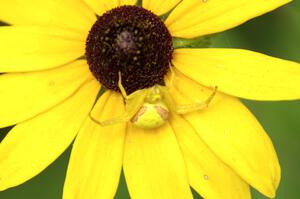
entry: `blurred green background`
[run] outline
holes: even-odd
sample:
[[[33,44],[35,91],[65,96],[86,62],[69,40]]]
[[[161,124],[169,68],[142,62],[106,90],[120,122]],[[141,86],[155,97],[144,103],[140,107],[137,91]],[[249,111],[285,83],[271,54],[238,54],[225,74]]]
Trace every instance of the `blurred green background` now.
[[[297,0],[292,3],[264,16],[255,19],[237,28],[220,34],[213,40],[213,47],[224,47],[248,49],[274,56],[300,62],[300,2]],[[300,121],[300,101],[284,102],[262,102],[244,101],[245,103],[256,116],[269,134],[277,150],[282,169],[282,180],[277,195],[276,199],[296,199],[300,198]],[[69,148],[60,158],[39,175],[28,182],[19,186],[0,193],[0,199],[60,199],[62,194],[63,186],[70,150]],[[129,198],[123,176],[115,199],[125,199]],[[253,199],[265,199],[258,193],[253,190]],[[6,129],[1,129],[0,140],[5,136]],[[200,197],[195,194],[195,199]]]

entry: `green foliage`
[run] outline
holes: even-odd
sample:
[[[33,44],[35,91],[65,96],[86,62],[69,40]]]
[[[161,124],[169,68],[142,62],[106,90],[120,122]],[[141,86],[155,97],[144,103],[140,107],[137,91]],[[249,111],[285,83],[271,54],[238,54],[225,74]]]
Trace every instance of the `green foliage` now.
[[[0,129],[0,144],[1,142],[12,128],[13,127],[8,127]]]
[[[183,48],[207,48],[211,46],[212,42],[212,40],[213,36],[211,35],[207,36],[199,37],[191,39],[180,38],[174,37],[173,40],[173,47],[174,49]]]
[[[142,0],[137,0],[136,5],[137,6],[142,6]]]

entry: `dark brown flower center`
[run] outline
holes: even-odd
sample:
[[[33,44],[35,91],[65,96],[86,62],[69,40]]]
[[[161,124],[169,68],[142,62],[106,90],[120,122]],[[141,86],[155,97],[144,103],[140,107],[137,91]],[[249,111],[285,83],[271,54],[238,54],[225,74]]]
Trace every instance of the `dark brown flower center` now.
[[[172,44],[172,38],[168,30],[160,18],[151,12],[140,7],[134,6],[123,6],[111,10],[102,15],[96,22],[91,29],[86,42],[86,57],[91,71],[99,82],[108,89],[119,91],[118,84],[118,73],[121,72],[122,76],[122,83],[128,94],[140,89],[147,88],[157,84],[163,84],[165,75],[169,69],[173,51]]]

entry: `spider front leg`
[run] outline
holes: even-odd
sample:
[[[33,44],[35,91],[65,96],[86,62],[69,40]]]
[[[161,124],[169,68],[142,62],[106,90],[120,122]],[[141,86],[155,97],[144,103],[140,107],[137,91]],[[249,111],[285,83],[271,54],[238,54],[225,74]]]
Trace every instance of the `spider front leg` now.
[[[114,125],[115,124],[125,122],[129,122],[132,118],[138,111],[144,102],[145,98],[147,94],[146,90],[139,90],[129,95],[127,95],[126,91],[122,84],[121,75],[120,71],[119,73],[119,78],[118,85],[122,95],[123,96],[125,100],[126,112],[119,116],[109,119],[102,121],[97,120],[96,118],[91,115],[91,112],[89,115],[92,121],[102,126]]]
[[[175,110],[176,113],[179,114],[183,114],[190,113],[190,112],[202,110],[208,107],[212,100],[215,96],[217,92],[217,87],[215,87],[212,94],[204,101],[202,102],[198,102],[190,104],[180,105],[176,105]]]
[[[125,113],[122,115],[117,117],[102,121],[97,120],[96,118],[91,115],[91,114],[90,112],[89,116],[92,121],[102,126],[105,126],[112,125],[120,123],[129,121],[130,119],[130,118],[127,113]]]
[[[128,96],[124,87],[122,84],[122,76],[120,70],[118,73],[119,80],[118,78],[118,86],[123,97],[126,99],[128,98]]]

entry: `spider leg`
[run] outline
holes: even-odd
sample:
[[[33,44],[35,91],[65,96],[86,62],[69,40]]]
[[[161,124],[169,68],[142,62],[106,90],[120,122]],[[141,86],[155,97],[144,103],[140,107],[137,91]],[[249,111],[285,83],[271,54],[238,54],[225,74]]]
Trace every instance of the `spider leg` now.
[[[98,120],[90,113],[89,112],[89,116],[91,120],[97,124],[102,125],[100,126],[105,126],[112,125],[120,123],[127,122],[131,119],[127,113],[124,113],[124,114],[117,117],[112,118],[107,120],[101,121]]]
[[[184,114],[195,111],[202,110],[208,107],[212,100],[215,96],[217,91],[217,87],[215,87],[213,92],[205,101],[196,103],[181,105],[177,105],[175,109],[175,112],[178,114]]]
[[[102,126],[113,125],[119,123],[127,122],[130,121],[142,106],[142,105],[147,94],[146,90],[140,90],[138,91],[137,91],[133,94],[130,95],[125,99],[126,103],[126,112],[119,116],[109,119],[101,121],[95,118],[91,113],[90,111],[89,115],[90,119],[94,122]]]
[[[106,126],[115,124],[124,122],[128,122],[131,118],[130,113],[126,112],[123,114],[119,116],[109,119],[101,121],[100,121],[93,116],[90,111],[89,116],[89,118],[94,122],[102,126]],[[125,99],[126,101],[128,98],[128,96],[125,89],[122,84],[121,74],[120,70],[118,74],[119,75],[118,86],[120,90],[122,95]]]
[[[175,84],[173,84],[175,79],[176,74],[175,76],[175,71],[171,65],[170,70],[171,74],[170,78],[169,83],[171,87]]]
[[[121,73],[119,70],[118,75],[119,75],[118,86],[121,92],[122,96],[126,99],[128,98],[128,96],[125,89],[122,84],[122,80]]]

